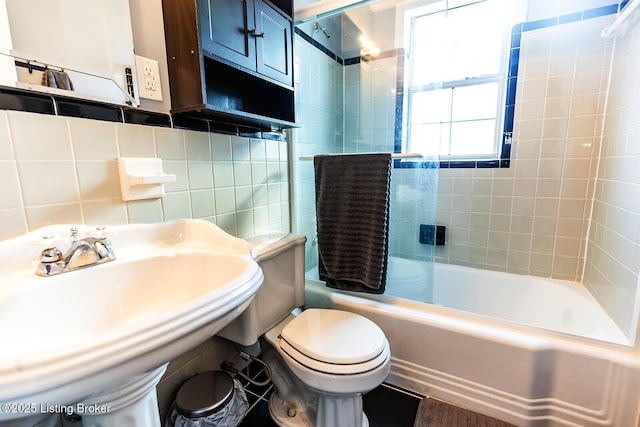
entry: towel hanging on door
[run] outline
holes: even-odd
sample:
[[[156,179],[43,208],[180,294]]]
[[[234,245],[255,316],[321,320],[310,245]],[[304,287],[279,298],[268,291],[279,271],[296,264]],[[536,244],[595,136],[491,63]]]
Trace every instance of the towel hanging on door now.
[[[384,293],[387,273],[391,163],[391,154],[351,154],[349,155],[320,155],[314,157],[319,268],[320,279],[325,281],[327,286],[338,289],[379,294]]]

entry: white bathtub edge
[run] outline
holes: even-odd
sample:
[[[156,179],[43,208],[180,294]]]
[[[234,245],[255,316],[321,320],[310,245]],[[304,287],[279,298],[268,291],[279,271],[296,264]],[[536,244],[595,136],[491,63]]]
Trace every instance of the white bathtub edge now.
[[[521,426],[561,425],[572,426],[635,426],[638,421],[640,396],[640,363],[631,348],[581,339],[569,339],[552,333],[548,335],[472,322],[454,315],[444,315],[435,310],[431,313],[417,312],[412,306],[401,301],[395,306],[333,290],[329,292],[321,283],[308,284],[307,301],[310,306],[341,309],[358,313],[369,318],[382,328],[390,342],[393,357],[389,383]],[[415,341],[411,336],[420,336],[421,340]]]

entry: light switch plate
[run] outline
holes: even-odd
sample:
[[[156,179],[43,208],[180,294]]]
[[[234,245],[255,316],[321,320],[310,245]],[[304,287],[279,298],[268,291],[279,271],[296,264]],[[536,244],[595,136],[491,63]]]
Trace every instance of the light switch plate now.
[[[135,55],[138,90],[139,97],[149,99],[160,101],[163,100],[160,80],[160,76],[158,62],[155,60],[136,55]]]

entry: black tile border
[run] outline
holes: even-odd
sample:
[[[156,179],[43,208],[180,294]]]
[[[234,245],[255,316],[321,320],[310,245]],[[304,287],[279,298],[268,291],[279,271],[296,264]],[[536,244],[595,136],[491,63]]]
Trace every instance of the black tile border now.
[[[112,105],[102,103],[83,100],[79,100],[74,98],[54,98],[57,109],[57,115],[64,116],[115,122],[124,122],[122,109]]]
[[[145,111],[141,111],[126,109],[124,109],[124,122],[127,123],[145,125],[160,127],[171,127],[172,123],[170,115]]]
[[[314,39],[312,37],[296,26],[294,28],[294,33],[298,35],[302,38],[307,42],[322,52],[330,58],[335,61],[341,65],[346,65],[345,60],[320,43]]]
[[[39,93],[22,91],[4,87],[0,87],[0,109],[9,110],[25,111],[44,114],[54,115],[56,114],[54,100],[51,96]]]
[[[201,120],[182,116],[136,109],[119,105],[63,96],[42,93],[30,90],[0,86],[0,110],[8,110],[99,120],[127,124],[136,124],[140,125],[206,132],[213,132],[253,138],[286,141],[286,131],[262,131],[250,128],[225,124],[207,120]]]

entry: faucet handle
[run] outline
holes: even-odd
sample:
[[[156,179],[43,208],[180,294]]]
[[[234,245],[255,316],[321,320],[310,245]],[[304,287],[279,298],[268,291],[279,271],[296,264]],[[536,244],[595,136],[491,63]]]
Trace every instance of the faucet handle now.
[[[107,227],[105,226],[99,226],[89,233],[91,237],[93,237],[97,239],[103,239],[111,237],[113,235],[113,231]]]
[[[62,252],[56,247],[51,247],[53,248],[48,248],[43,250],[40,255],[40,262],[44,263],[48,263],[57,262],[62,260],[63,256]]]
[[[33,245],[41,251],[47,249],[64,246],[68,245],[70,237],[56,234],[49,234],[47,235],[43,235],[39,238],[33,240]]]
[[[70,235],[73,243],[77,242],[78,238],[78,228],[76,227],[72,227],[70,230]]]

